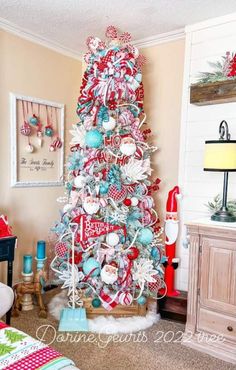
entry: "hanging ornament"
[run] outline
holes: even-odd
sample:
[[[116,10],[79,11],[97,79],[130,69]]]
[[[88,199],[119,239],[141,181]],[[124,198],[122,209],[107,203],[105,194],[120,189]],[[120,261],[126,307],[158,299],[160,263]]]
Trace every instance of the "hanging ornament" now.
[[[113,200],[117,202],[121,202],[125,199],[127,195],[127,191],[125,187],[123,186],[122,185],[120,190],[119,190],[116,185],[110,185],[108,193],[108,197],[112,198]]]
[[[142,305],[146,304],[147,300],[146,297],[142,296],[141,296],[137,299],[137,303],[140,305]]]
[[[133,260],[135,259],[139,256],[139,252],[140,253],[138,248],[136,247],[130,247],[128,251],[127,256],[129,260]]]
[[[102,182],[101,184],[100,182],[99,189],[100,194],[106,194],[108,192],[109,188],[109,184],[106,182]]]
[[[28,144],[27,145],[25,148],[25,150],[27,153],[31,153],[34,151],[34,147],[30,142],[29,136],[30,136],[32,131],[31,128],[26,119],[25,105],[23,100],[21,100],[22,106],[22,111],[24,122],[20,129],[21,134],[27,137]],[[26,103],[27,115],[28,113],[28,102],[26,102]]]
[[[150,244],[152,242],[154,235],[153,237],[153,232],[148,228],[144,228],[140,230],[138,235],[137,239],[141,244],[146,245]]]
[[[111,232],[113,233],[109,233],[106,237],[106,243],[110,246],[112,247],[118,245],[119,243],[119,238],[118,234]]]
[[[95,198],[91,196],[87,196],[84,200],[83,203],[83,207],[86,213],[91,214],[89,215],[97,213],[100,207],[100,202],[99,198]]]
[[[43,139],[43,133],[40,129],[38,132],[37,130],[37,140],[39,147],[42,147]]]
[[[99,308],[101,305],[101,300],[98,298],[94,298],[92,301],[92,306],[95,308]]]
[[[131,206],[132,202],[131,203],[131,199],[127,198],[125,199],[124,199],[123,203],[125,204],[123,205],[130,206]]]
[[[125,305],[131,305],[133,301],[133,298],[131,293],[127,292],[122,292],[119,296],[119,300],[120,304]]]
[[[32,153],[34,150],[34,146],[33,145],[29,143],[25,148],[25,149],[27,153]]]
[[[90,147],[91,148],[99,148],[102,144],[103,140],[103,136],[97,129],[93,129],[93,130],[88,131],[85,136],[85,142],[86,146]]]
[[[54,151],[57,149],[62,147],[62,143],[61,139],[57,137],[52,143],[49,148],[49,151],[53,152]]]
[[[136,151],[137,147],[136,148],[135,140],[133,138],[129,137],[125,137],[121,139],[120,150],[122,154],[129,156],[133,155]]]
[[[47,125],[46,127],[45,125],[45,131],[44,132],[46,136],[51,137],[53,136],[54,132],[53,131],[53,127],[51,125]]]
[[[152,282],[149,282],[148,285],[149,290],[153,292],[158,292],[162,287],[163,282],[159,275],[153,275],[152,278],[156,281]]]
[[[68,249],[66,243],[62,242],[57,242],[55,245],[55,252],[58,257],[62,258],[66,257],[65,256],[68,251]]]
[[[84,262],[82,268],[85,275],[91,275],[89,276],[94,277],[100,275],[100,264],[95,258],[91,257]]]
[[[132,197],[131,200],[131,205],[133,206],[137,206],[139,202],[138,198],[134,197]]]
[[[105,131],[109,131],[114,129],[116,126],[116,121],[113,117],[109,117],[109,120],[107,121],[104,120],[102,124],[102,125],[105,130]]]
[[[29,121],[33,126],[37,126],[39,122],[39,118],[34,114],[33,115],[29,120]]]
[[[109,264],[106,265],[105,264],[101,271],[101,277],[102,281],[106,283],[107,284],[113,284],[116,280],[117,282],[118,276],[118,268]]]
[[[24,124],[21,126],[20,131],[22,135],[26,136],[30,136],[31,132],[31,128],[29,124],[25,121],[24,120]]]
[[[75,187],[80,189],[83,188],[86,182],[86,177],[82,175],[79,175],[75,177],[74,180],[74,185]]]

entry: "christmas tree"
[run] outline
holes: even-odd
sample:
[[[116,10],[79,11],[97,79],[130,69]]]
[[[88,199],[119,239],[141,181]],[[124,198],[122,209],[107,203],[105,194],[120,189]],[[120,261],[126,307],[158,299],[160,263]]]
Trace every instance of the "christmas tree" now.
[[[143,90],[141,69],[145,61],[144,56],[140,55],[138,49],[131,44],[131,35],[126,32],[119,35],[115,26],[109,26],[106,31],[106,43],[95,36],[87,39],[88,51],[85,55],[87,67],[83,77],[77,111],[80,120],[72,129],[71,153],[67,163],[68,176],[66,181],[67,203],[63,209],[60,220],[53,229],[58,238],[55,247],[55,257],[51,265],[63,287],[68,289],[68,295],[81,304],[82,295],[92,298],[93,307],[98,307],[102,304],[109,311],[118,304],[128,305],[135,301],[144,305],[148,296],[157,297],[159,289],[164,287],[162,266],[162,245],[160,237],[162,231],[158,224],[158,216],[154,208],[152,192],[158,190],[159,178],[151,183],[150,176],[152,172],[150,156],[157,148],[146,141],[151,130],[142,128],[146,118],[143,107],[144,90]],[[77,286],[73,289],[73,280]]]

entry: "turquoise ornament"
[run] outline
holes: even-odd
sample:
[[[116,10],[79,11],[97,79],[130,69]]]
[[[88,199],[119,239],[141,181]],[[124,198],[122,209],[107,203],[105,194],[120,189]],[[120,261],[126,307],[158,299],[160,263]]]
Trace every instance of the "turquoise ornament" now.
[[[32,125],[36,126],[38,123],[38,119],[36,115],[34,113],[33,116],[29,119],[31,120],[29,120]]]
[[[160,258],[160,252],[158,248],[157,247],[153,247],[151,250],[151,256],[154,257],[152,258],[156,260]]]
[[[137,303],[140,305],[142,305],[146,304],[147,299],[145,298],[147,297],[141,296],[137,299]]]
[[[106,194],[108,192],[109,188],[109,184],[106,182],[102,182],[104,183],[101,183],[99,188],[100,194]]]
[[[103,139],[103,135],[96,129],[92,129],[94,130],[91,130],[86,133],[85,140],[86,146],[90,147],[91,148],[98,148],[102,145]]]
[[[153,239],[153,232],[148,228],[144,228],[140,230],[137,240],[142,244],[145,245],[147,245],[151,243]]]
[[[45,128],[45,135],[49,137],[52,137],[53,135],[53,129],[51,125],[47,125]]]
[[[92,306],[95,308],[99,308],[101,305],[101,300],[98,298],[94,298],[92,301]]]
[[[100,268],[101,268],[100,264],[95,258],[91,257],[90,256],[83,264],[83,271],[85,275],[89,275],[92,277],[98,276],[100,273]]]

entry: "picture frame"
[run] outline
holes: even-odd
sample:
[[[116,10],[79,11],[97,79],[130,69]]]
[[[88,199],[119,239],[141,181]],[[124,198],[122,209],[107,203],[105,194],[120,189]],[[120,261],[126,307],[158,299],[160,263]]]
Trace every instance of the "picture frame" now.
[[[10,92],[10,99],[11,129],[11,187],[41,187],[64,186],[64,104],[27,96]],[[39,122],[35,125],[31,124],[33,113],[37,117]],[[46,128],[51,126],[51,137],[47,136]],[[31,132],[28,136],[27,127]]]

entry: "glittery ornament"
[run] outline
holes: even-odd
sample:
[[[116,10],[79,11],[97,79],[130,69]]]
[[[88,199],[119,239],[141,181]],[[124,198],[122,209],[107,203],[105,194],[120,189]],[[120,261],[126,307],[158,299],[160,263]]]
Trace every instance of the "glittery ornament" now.
[[[21,126],[20,131],[22,135],[26,136],[30,136],[31,132],[31,128],[29,124],[27,122],[23,122],[25,123]]]

